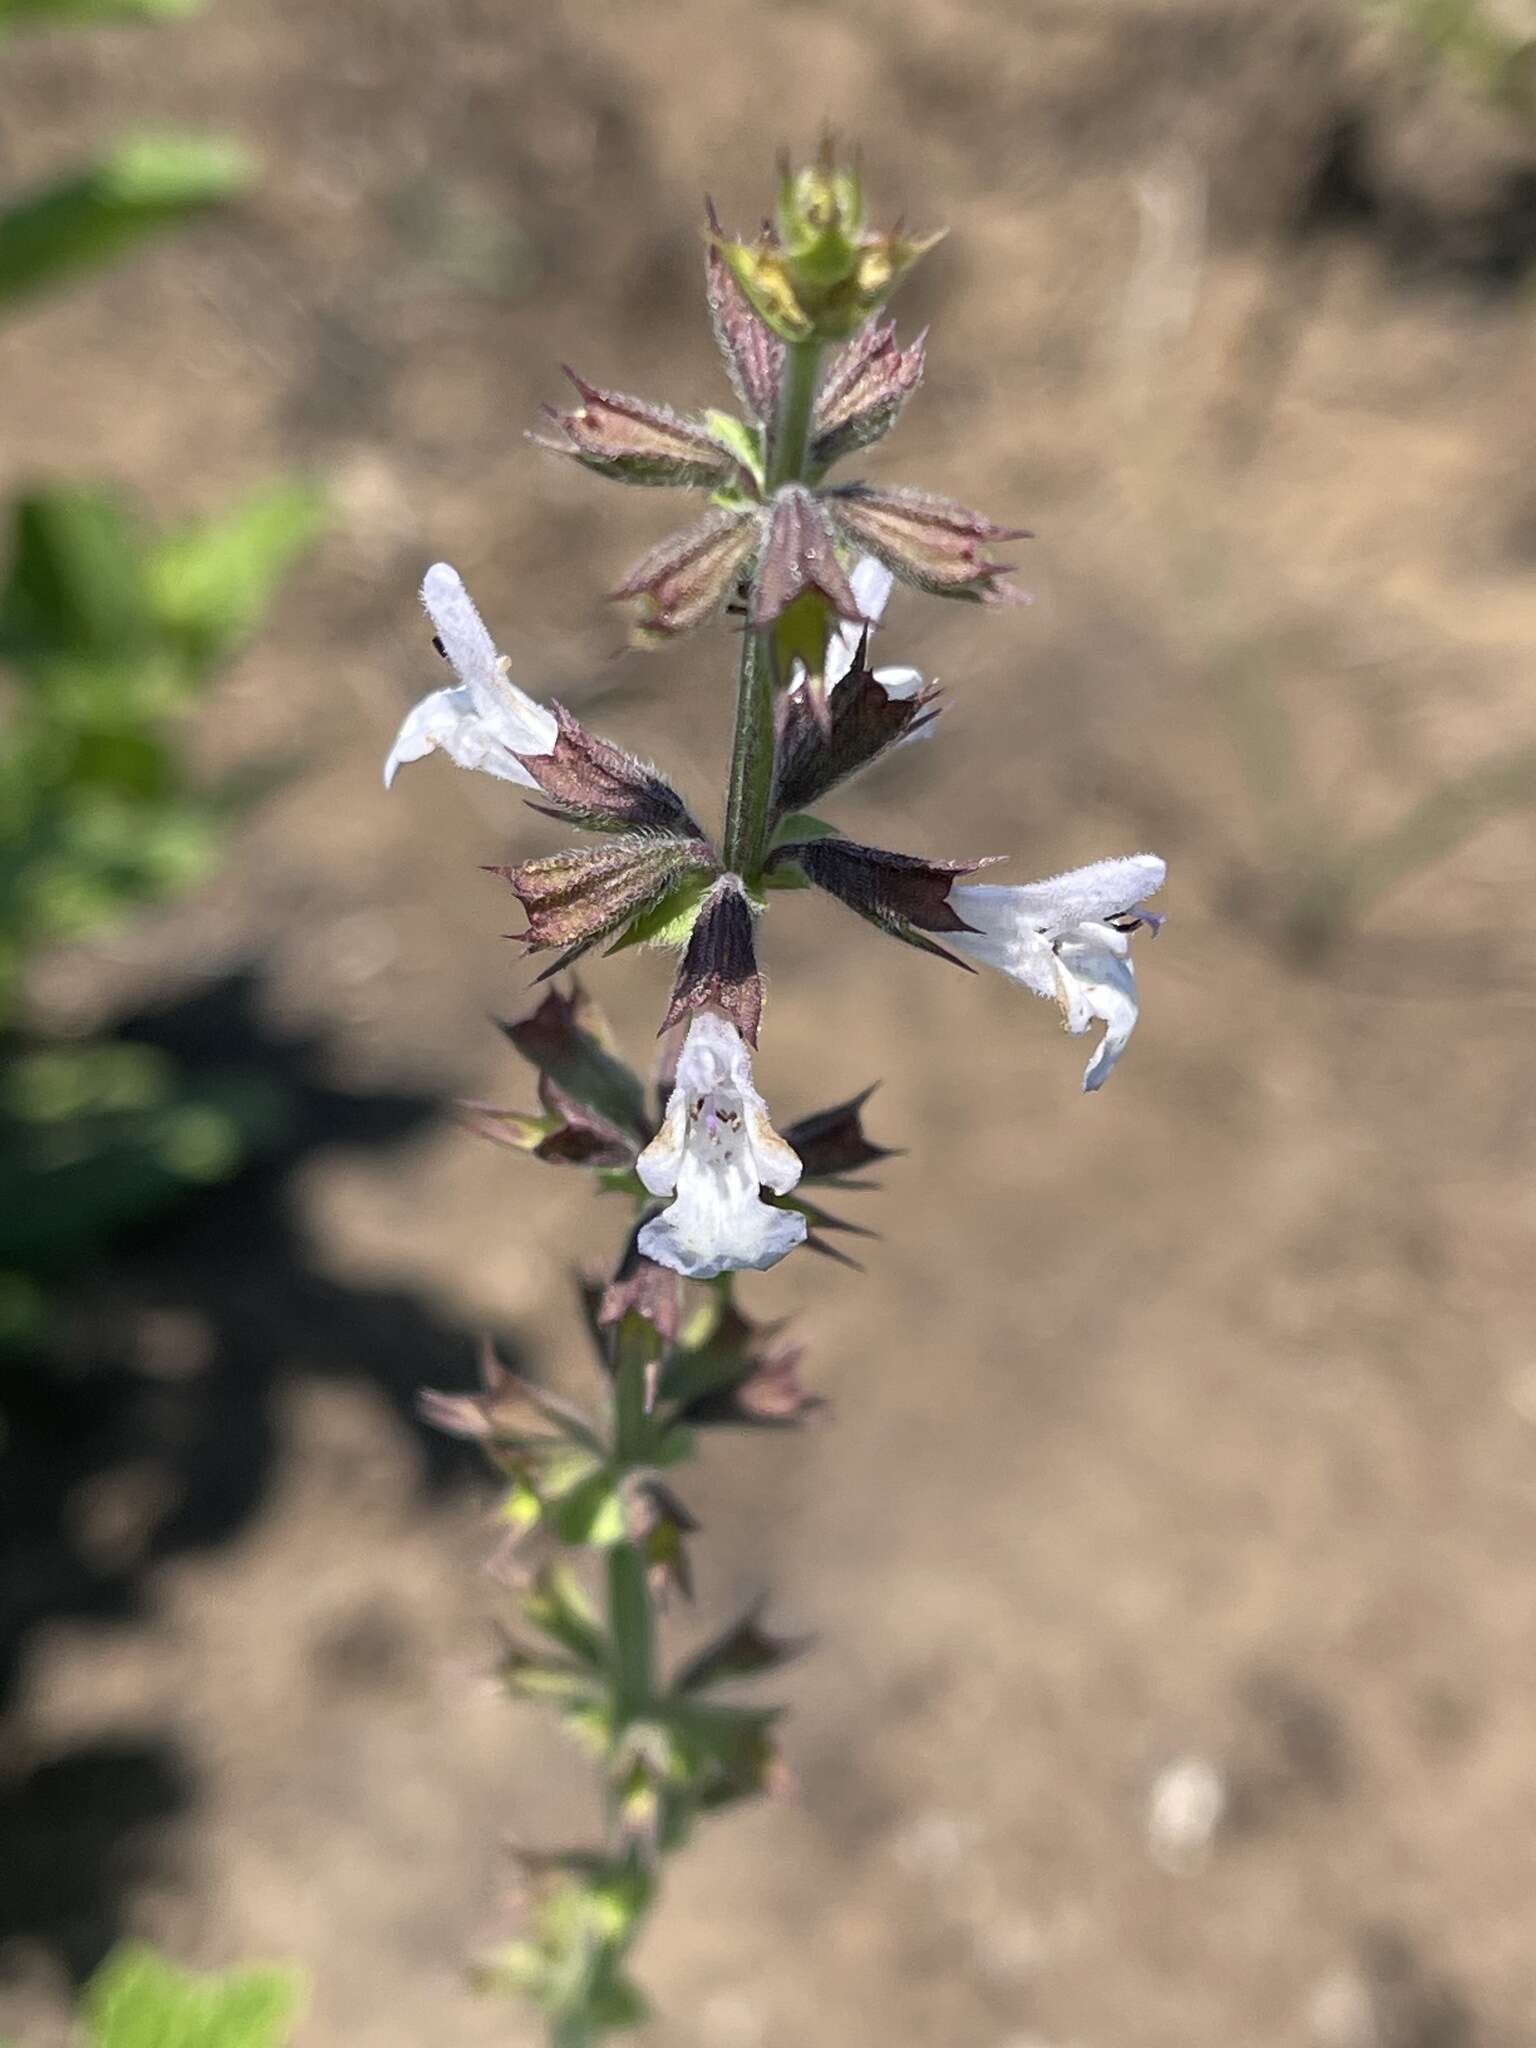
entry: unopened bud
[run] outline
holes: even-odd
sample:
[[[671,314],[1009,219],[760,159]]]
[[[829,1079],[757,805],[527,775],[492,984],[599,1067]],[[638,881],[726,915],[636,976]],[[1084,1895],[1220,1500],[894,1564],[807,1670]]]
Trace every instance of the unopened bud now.
[[[566,371],[582,400],[572,411],[545,410],[559,438],[533,437],[540,445],[570,456],[605,477],[638,485],[715,488],[728,482],[739,472],[735,457],[711,436],[706,426],[666,406],[595,388],[567,367]]]
[[[984,551],[988,544],[1031,537],[1026,530],[1005,527],[953,500],[908,487],[877,487],[863,482],[834,487],[823,495],[827,509],[850,546],[873,553],[904,581],[928,593],[986,603],[1027,601],[1023,593],[1003,581],[1011,565],[992,560]]]
[[[525,765],[540,791],[549,799],[552,814],[595,830],[656,833],[697,839],[703,835],[679,795],[654,768],[585,728],[562,704],[550,705],[559,730],[553,748],[545,754],[528,757]]]
[[[665,838],[638,835],[594,846],[580,847],[513,866],[491,869],[510,882],[529,919],[521,938],[530,954],[563,947],[561,958],[545,975],[555,973],[593,944],[616,931],[668,893],[687,872],[707,871],[716,864],[712,848],[701,839]]]
[[[894,323],[871,322],[845,346],[833,363],[818,392],[812,426],[811,460],[817,475],[846,456],[879,440],[891,429],[906,402],[922,380],[926,337],[920,336],[905,352],[896,344]]]
[[[700,625],[718,611],[737,586],[762,538],[761,519],[755,508],[716,507],[692,527],[668,538],[647,553],[611,595],[616,599],[639,599],[640,607],[635,633],[641,644],[657,644]]]

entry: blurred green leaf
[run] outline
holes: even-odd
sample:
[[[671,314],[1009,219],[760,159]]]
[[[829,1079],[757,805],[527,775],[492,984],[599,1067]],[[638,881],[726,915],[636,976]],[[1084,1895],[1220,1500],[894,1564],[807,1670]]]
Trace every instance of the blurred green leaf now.
[[[285,571],[321,530],[325,517],[324,497],[314,487],[297,481],[280,481],[264,486],[235,508],[174,534],[151,552],[148,565],[150,601],[161,627],[180,640],[191,660],[202,665],[223,655],[254,628]]]
[[[522,1611],[528,1622],[593,1670],[606,1668],[607,1643],[599,1615],[574,1574],[557,1563],[546,1564],[522,1598]]]
[[[92,167],[69,176],[0,211],[0,304],[49,285],[73,272],[108,259],[142,239],[235,196],[249,184],[254,169],[249,155],[234,142],[169,135],[146,135],[124,141]]]
[[[280,1140],[287,1120],[282,1093],[258,1075],[191,1076],[154,1047],[108,1042],[93,1045],[48,1047],[11,1054],[0,1076],[0,1266],[44,1272],[60,1270],[128,1222],[139,1222],[192,1191],[230,1177],[253,1152]]]
[[[205,0],[0,0],[0,31],[11,26],[47,28],[83,22],[129,22],[167,20],[187,17],[200,11]]]
[[[9,576],[0,597],[0,653],[16,660],[63,653],[113,655],[145,640],[150,623],[139,539],[128,513],[113,493],[93,487],[54,487],[27,494],[16,501]]]
[[[299,2007],[299,1980],[295,1972],[278,1968],[246,1968],[219,1975],[197,1975],[181,1970],[147,1948],[130,1946],[115,1950],[87,1985],[82,2000],[82,2018],[91,2048],[282,2048],[289,2038]]]

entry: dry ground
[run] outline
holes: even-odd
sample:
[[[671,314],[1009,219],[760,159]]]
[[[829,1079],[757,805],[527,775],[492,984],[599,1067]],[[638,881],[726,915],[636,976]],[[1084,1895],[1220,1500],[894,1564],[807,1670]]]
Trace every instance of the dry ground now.
[[[1169,857],[1168,931],[1143,948],[1144,1024],[1108,1092],[1079,1097],[1080,1052],[1029,997],[891,948],[833,906],[792,898],[771,917],[767,1092],[790,1115],[882,1078],[876,1132],[909,1150],[860,1214],[883,1230],[862,1278],[799,1260],[750,1290],[762,1313],[797,1312],[834,1420],[800,1440],[715,1446],[685,1492],[705,1520],[704,1613],[758,1591],[820,1647],[785,1685],[799,1799],[720,1824],[680,1869],[640,1963],[679,2048],[904,2042],[982,2048],[1509,2048],[1536,2040],[1536,1366],[1530,1301],[1536,868],[1527,813],[1492,820],[1316,953],[1304,905],[1331,847],[1388,826],[1443,774],[1533,741],[1534,144],[1343,6],[1211,0],[845,0],[845,4],[224,0],[202,25],[29,46],[7,57],[0,167],[13,185],[133,117],[234,129],[263,151],[267,176],[245,209],[32,312],[0,337],[1,483],[38,470],[108,470],[168,515],[298,463],[331,481],[338,525],[205,724],[210,761],[299,745],[306,763],[199,900],[107,951],[51,964],[37,1002],[58,1020],[185,994],[254,961],[264,1029],[313,1039],[318,1102],[518,1091],[488,1016],[519,1000],[503,897],[476,864],[547,837],[498,791],[428,763],[383,800],[376,768],[402,706],[434,679],[412,586],[433,555],[459,563],[531,688],[559,688],[707,795],[727,744],[723,641],[624,661],[601,594],[668,512],[538,456],[520,438],[559,365],[689,404],[722,396],[696,294],[700,193],[750,221],[778,146],[832,121],[858,139],[882,203],[955,231],[912,288],[903,318],[933,324],[930,385],[874,464],[1031,524],[1032,611],[992,617],[899,601],[888,641],[952,687],[944,729],[842,805],[852,830],[932,853],[1013,852],[1018,879],[1139,845]],[[488,1320],[553,1377],[584,1372],[566,1273],[610,1242],[584,1187],[537,1175],[415,1109],[316,1125],[256,1227],[211,1202],[191,1244],[115,1281],[152,1396],[210,1462],[202,1532],[145,1574],[128,1569],[174,1506],[164,1453],[111,1462],[64,1504],[80,1548],[135,1587],[111,1618],[66,1614],[28,1632],[3,1749],[0,2022],[41,2047],[62,2038],[67,1973],[124,1926],[199,1961],[293,1954],[315,1974],[305,2048],[532,2040],[526,2019],[461,1988],[463,1952],[500,1923],[501,1839],[567,1829],[587,1795],[555,1737],[476,1679],[493,1588],[477,1499],[402,1420],[410,1384]],[[1208,1853],[1170,1869],[1148,1849],[1149,1788],[1191,1756],[1219,1772],[1228,1804]],[[631,955],[601,971],[605,1003],[641,1052],[666,968]],[[1267,799],[1240,765],[1245,744],[1275,772],[1274,703],[1291,731],[1292,779]],[[239,1342],[208,1391],[210,1300]]]

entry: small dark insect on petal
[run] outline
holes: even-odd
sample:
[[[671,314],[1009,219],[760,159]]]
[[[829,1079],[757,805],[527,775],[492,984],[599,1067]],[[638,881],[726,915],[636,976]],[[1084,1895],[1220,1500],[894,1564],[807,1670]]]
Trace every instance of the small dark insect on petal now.
[[[440,635],[434,633],[432,637],[432,645],[436,653],[445,660],[449,659],[446,647]]]

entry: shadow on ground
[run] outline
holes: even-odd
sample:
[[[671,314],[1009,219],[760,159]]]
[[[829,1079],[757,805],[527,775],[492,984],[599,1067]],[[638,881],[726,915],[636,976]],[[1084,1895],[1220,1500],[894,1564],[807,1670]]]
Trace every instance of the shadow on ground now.
[[[172,1053],[193,1076],[214,1071],[256,1073],[286,1101],[285,1136],[236,1178],[119,1243],[64,1308],[56,1351],[7,1365],[0,1455],[0,1758],[17,1757],[17,1775],[0,1789],[0,1944],[21,1935],[49,1949],[78,1984],[121,1934],[121,1900],[150,1874],[156,1827],[195,1806],[199,1788],[173,1741],[152,1737],[91,1742],[38,1760],[27,1756],[19,1731],[29,1645],[50,1623],[87,1621],[113,1628],[144,1620],[155,1604],[155,1568],[172,1557],[231,1543],[261,1510],[280,1457],[275,1404],[284,1382],[303,1376],[367,1382],[396,1414],[425,1491],[442,1491],[479,1467],[471,1451],[423,1427],[414,1400],[424,1372],[440,1385],[471,1385],[479,1333],[449,1324],[408,1292],[344,1285],[317,1265],[296,1200],[300,1170],[320,1150],[387,1151],[419,1136],[440,1108],[424,1095],[346,1092],[323,1078],[329,1047],[318,1037],[275,1036],[260,1016],[255,976],[229,977],[170,1011],[124,1020],[119,1035]],[[497,1332],[503,1357],[514,1359],[517,1345]]]

